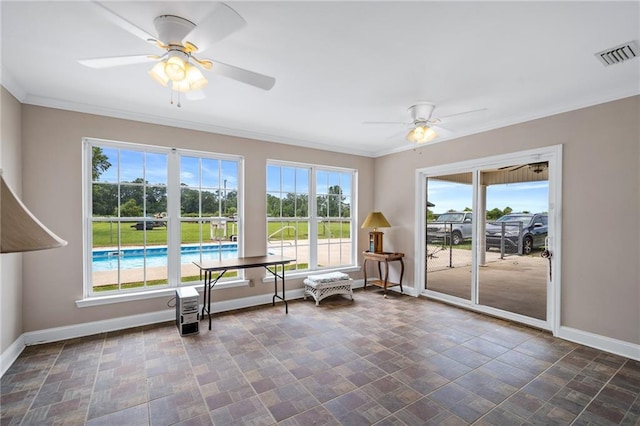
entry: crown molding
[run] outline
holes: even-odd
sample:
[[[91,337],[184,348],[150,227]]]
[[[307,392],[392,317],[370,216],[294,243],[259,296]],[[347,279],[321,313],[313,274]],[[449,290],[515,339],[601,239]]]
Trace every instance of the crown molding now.
[[[27,91],[21,86],[17,82],[10,73],[4,67],[0,66],[0,84],[20,102],[24,104],[24,100],[27,96]]]

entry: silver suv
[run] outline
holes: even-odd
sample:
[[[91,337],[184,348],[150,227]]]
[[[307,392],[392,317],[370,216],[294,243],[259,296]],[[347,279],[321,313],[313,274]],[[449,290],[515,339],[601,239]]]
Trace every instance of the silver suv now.
[[[457,245],[472,238],[472,212],[448,212],[440,215],[434,222],[427,223],[427,243],[437,243]]]

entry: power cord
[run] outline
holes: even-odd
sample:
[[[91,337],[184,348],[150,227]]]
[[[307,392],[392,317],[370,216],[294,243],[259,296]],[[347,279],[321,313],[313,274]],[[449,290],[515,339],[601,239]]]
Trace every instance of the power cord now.
[[[176,305],[176,298],[175,296],[173,297],[167,301],[167,306],[170,308],[174,308]],[[174,302],[173,303],[173,304],[170,303]]]

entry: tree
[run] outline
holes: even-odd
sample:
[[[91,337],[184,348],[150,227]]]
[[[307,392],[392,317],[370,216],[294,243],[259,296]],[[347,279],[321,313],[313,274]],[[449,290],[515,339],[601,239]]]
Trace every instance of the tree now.
[[[167,206],[166,187],[162,186],[146,186],[146,205],[147,215],[153,215],[167,211]]]
[[[503,215],[505,215],[509,214],[513,211],[512,208],[511,208],[507,206],[503,211]]]
[[[194,214],[199,214],[200,212],[199,205],[200,207],[200,202],[199,191],[194,189],[188,188],[184,183],[181,189],[180,199],[181,201],[181,210],[183,215]]]
[[[328,194],[317,196],[317,211],[319,216],[328,217],[350,217],[350,203],[345,202],[346,198],[343,194],[340,185],[335,185],[328,188]]]
[[[237,196],[238,194],[236,190],[229,190],[226,194],[224,204],[224,208],[223,215],[229,217],[234,216],[237,212]]]
[[[267,194],[267,215],[271,217],[281,217],[281,212],[280,208],[281,206],[281,199],[278,197],[271,194]]]
[[[110,184],[94,183],[92,187],[92,212],[93,216],[113,216],[115,211],[117,215],[118,195],[118,187],[114,184]]]
[[[92,177],[93,181],[97,181],[102,173],[110,168],[111,164],[108,160],[108,156],[104,154],[104,153],[101,147],[92,146]]]
[[[142,207],[138,205],[135,199],[128,199],[125,203],[121,205],[120,212],[120,217],[138,217],[142,216],[143,212],[142,211]]]
[[[493,209],[487,212],[486,217],[487,220],[496,220],[503,215],[503,213],[500,209],[496,208]]]

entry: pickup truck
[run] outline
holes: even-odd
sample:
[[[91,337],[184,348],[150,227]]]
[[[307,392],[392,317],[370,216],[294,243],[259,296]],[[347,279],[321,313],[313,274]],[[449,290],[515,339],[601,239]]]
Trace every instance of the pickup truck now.
[[[434,221],[427,223],[427,243],[437,243],[457,245],[472,238],[472,212],[448,212],[441,215]]]

